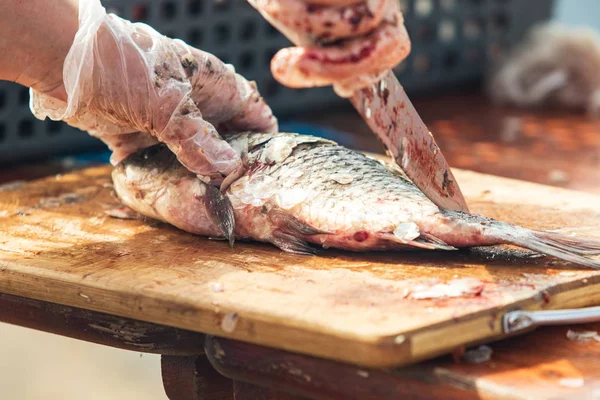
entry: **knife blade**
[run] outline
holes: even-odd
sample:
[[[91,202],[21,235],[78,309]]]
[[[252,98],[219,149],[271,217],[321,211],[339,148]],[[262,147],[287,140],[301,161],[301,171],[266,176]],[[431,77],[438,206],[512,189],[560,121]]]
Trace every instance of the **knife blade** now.
[[[381,81],[369,87],[355,91],[350,100],[355,108],[382,143],[388,154],[422,192],[434,203],[440,208],[459,211],[468,212],[468,207],[458,184],[444,156],[436,143],[434,138],[422,120],[409,99],[405,91],[392,71],[388,71]]]

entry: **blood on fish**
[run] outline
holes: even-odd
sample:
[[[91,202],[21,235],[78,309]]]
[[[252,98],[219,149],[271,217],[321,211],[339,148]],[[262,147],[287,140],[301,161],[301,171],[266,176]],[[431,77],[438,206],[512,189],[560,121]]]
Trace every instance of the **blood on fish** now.
[[[307,12],[309,13],[313,13],[317,11],[319,7],[317,5],[313,4],[307,4],[306,9]]]
[[[356,232],[353,236],[353,239],[358,242],[363,242],[369,238],[369,233],[365,231],[358,231],[360,232]]]

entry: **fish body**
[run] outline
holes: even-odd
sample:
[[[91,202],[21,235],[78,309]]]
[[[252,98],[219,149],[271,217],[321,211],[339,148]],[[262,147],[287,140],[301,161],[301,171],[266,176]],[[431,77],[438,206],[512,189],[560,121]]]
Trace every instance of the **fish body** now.
[[[314,245],[354,251],[397,250],[415,248],[434,250],[453,250],[464,247],[513,244],[589,267],[600,267],[600,263],[587,256],[600,252],[600,243],[553,233],[533,231],[478,215],[440,209],[433,203],[394,165],[384,163],[321,138],[289,133],[237,133],[223,136],[241,155],[246,169],[231,180],[223,192],[205,183],[188,171],[164,145],[155,145],[131,155],[115,167],[112,175],[116,193],[124,204],[142,215],[166,222],[191,233],[212,237],[248,239],[271,243],[285,251],[304,254],[314,252]]]

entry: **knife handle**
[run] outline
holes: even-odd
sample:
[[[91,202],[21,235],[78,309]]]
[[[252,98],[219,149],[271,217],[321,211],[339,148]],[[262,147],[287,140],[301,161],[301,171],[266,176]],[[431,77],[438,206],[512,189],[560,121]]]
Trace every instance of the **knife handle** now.
[[[505,334],[510,334],[528,330],[541,326],[563,325],[570,324],[579,324],[595,322],[600,322],[600,307],[588,307],[590,308],[543,311],[529,311],[519,310],[506,313],[503,317],[503,330]]]

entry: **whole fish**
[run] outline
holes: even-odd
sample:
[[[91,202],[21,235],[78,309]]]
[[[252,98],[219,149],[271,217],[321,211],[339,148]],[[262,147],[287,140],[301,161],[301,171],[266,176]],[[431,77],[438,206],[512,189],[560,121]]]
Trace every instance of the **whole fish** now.
[[[232,245],[235,238],[269,242],[287,252],[305,254],[314,253],[315,245],[354,251],[395,250],[414,248],[434,250],[453,250],[464,247],[512,244],[592,268],[600,268],[600,262],[588,256],[600,253],[600,241],[585,240],[549,232],[534,231],[481,216],[438,208],[397,168],[321,138],[289,133],[237,133],[223,136],[241,155],[247,170],[232,179],[224,192],[203,182],[179,163],[174,155],[166,146],[159,144],[142,150],[128,157],[115,167],[112,176],[116,193],[124,204],[142,215],[162,221],[194,234],[228,239]]]

